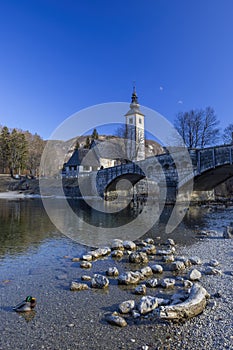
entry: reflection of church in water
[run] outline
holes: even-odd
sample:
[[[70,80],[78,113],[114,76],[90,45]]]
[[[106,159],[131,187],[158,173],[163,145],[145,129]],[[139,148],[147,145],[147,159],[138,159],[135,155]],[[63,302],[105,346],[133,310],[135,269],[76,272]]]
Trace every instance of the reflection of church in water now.
[[[136,91],[134,87],[131,99],[130,109],[125,115],[124,134],[122,138],[114,138],[107,142],[99,139],[91,141],[89,149],[82,147],[75,149],[69,160],[64,164],[62,174],[63,177],[76,177],[81,173],[96,171],[102,168],[110,167],[129,162],[138,161],[145,159],[145,129],[144,114],[140,111],[140,107]]]

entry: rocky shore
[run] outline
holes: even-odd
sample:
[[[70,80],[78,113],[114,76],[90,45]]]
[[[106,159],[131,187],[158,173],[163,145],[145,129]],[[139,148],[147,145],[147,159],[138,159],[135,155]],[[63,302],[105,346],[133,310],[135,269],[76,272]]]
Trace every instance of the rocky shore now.
[[[199,232],[197,242],[188,246],[173,245],[172,239],[162,244],[160,239],[146,239],[142,242],[114,242],[111,248],[89,250],[84,248],[81,255],[70,254],[60,257],[58,261],[50,256],[52,269],[45,266],[40,270],[36,265],[36,261],[25,259],[21,266],[23,277],[11,276],[12,282],[5,280],[1,284],[3,295],[0,317],[3,317],[0,325],[1,337],[0,349],[33,349],[60,350],[83,349],[175,350],[179,349],[192,350],[206,349],[211,350],[233,349],[232,326],[232,256],[233,240],[224,238],[222,232],[210,231]],[[29,291],[38,298],[35,313],[24,317],[13,312],[9,305],[14,305],[18,295],[26,295]],[[73,250],[76,246],[67,239]],[[27,265],[30,270],[26,273]]]

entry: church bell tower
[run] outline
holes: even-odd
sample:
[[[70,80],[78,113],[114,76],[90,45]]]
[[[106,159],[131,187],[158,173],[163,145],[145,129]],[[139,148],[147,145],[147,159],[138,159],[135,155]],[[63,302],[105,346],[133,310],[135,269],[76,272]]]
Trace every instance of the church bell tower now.
[[[140,106],[138,102],[138,99],[135,86],[134,86],[132,95],[131,99],[130,110],[125,114],[126,122],[126,130],[127,150],[127,154],[128,160],[133,161],[145,160],[145,139],[144,118],[144,114],[140,110]]]

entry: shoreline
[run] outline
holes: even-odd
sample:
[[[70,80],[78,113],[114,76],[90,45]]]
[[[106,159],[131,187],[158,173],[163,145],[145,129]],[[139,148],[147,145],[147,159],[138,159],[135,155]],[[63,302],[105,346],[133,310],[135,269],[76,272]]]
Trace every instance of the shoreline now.
[[[118,304],[124,300],[133,299],[137,301],[141,298],[132,294],[128,286],[118,286],[116,279],[111,279],[108,290],[97,290],[91,289],[80,292],[71,292],[69,288],[71,280],[81,280],[81,276],[86,274],[92,276],[96,273],[104,275],[107,268],[116,265],[122,272],[128,265],[108,257],[94,261],[92,268],[87,270],[79,268],[79,262],[70,263],[72,256],[63,257],[63,267],[57,268],[57,276],[53,276],[54,272],[44,270],[45,275],[31,275],[30,279],[38,296],[38,302],[35,318],[26,323],[23,317],[9,311],[2,330],[2,349],[8,349],[24,343],[24,349],[38,348],[62,350],[76,349],[96,349],[103,350],[112,349],[133,350],[137,349],[160,350],[175,350],[179,349],[186,350],[198,350],[202,349],[215,350],[227,350],[232,349],[233,342],[232,333],[232,325],[233,319],[231,311],[233,307],[232,296],[232,256],[233,240],[222,238],[221,232],[212,231],[209,235],[199,239],[194,244],[186,246],[176,245],[176,255],[183,255],[187,257],[196,255],[202,259],[202,265],[197,267],[200,271],[204,271],[206,265],[211,259],[215,258],[219,261],[222,272],[222,276],[210,276],[203,274],[200,283],[211,296],[209,303],[202,314],[182,322],[160,322],[150,314],[130,322],[127,327],[121,328],[109,325],[106,321],[106,315],[116,310]],[[19,282],[26,291],[28,277],[23,281]],[[148,288],[147,295],[157,294],[155,290]],[[49,275],[53,282],[50,286],[45,286]],[[40,297],[39,289],[42,282],[43,292]],[[30,329],[30,339],[27,338],[27,333]],[[14,334],[13,338],[9,339],[9,334]],[[15,325],[12,331],[12,324],[13,319]],[[9,308],[9,303],[2,310]],[[75,246],[71,241],[71,246]],[[86,247],[84,253],[88,251]]]

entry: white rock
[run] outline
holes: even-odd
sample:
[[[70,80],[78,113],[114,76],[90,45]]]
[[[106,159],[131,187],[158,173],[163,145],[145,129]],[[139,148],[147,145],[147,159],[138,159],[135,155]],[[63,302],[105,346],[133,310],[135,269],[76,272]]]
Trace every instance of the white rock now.
[[[150,296],[146,296],[142,297],[138,305],[138,309],[140,313],[141,314],[145,314],[155,309],[158,305],[158,303],[157,298]]]
[[[129,261],[132,263],[147,263],[148,261],[148,257],[146,253],[142,252],[132,252],[129,256]]]
[[[166,244],[168,245],[175,246],[175,243],[173,239],[169,238],[168,240],[167,238]]]
[[[123,251],[121,250],[114,250],[111,254],[112,257],[115,258],[119,258],[123,257]]]
[[[89,288],[87,284],[83,283],[79,283],[74,281],[71,283],[70,290],[73,291],[80,291],[87,290]]]
[[[106,272],[107,276],[110,276],[115,277],[119,275],[119,271],[118,271],[117,267],[109,267],[107,271]]]
[[[154,242],[154,239],[150,238],[147,238],[143,241],[146,242],[148,244],[152,244],[153,246]]]
[[[174,256],[172,255],[165,255],[167,256],[162,256],[162,261],[165,263],[170,263],[174,262]]]
[[[194,283],[189,280],[184,280],[183,283],[184,288],[191,288],[193,284]]]
[[[146,245],[148,246],[143,247],[142,251],[149,255],[156,254],[156,249],[155,245],[151,244]]]
[[[119,239],[115,239],[111,242],[110,246],[112,250],[124,250],[123,243],[123,241]]]
[[[136,284],[138,283],[140,279],[140,275],[137,273],[130,271],[129,272],[125,272],[120,275],[118,279],[118,283],[121,284],[129,285],[130,284]]]
[[[183,261],[176,261],[172,263],[170,267],[171,271],[181,271],[185,269],[185,265]]]
[[[127,241],[123,241],[123,245],[124,249],[129,250],[136,250],[136,245],[133,241],[125,240]]]
[[[106,317],[107,322],[111,324],[111,325],[120,326],[118,327],[123,327],[127,326],[127,322],[126,321],[123,317],[116,315],[110,315]]]
[[[158,280],[156,278],[152,278],[146,281],[146,286],[151,288],[155,288],[158,284]]]
[[[119,311],[124,314],[131,312],[135,307],[135,301],[133,300],[129,300],[125,301],[120,304],[119,305]]]
[[[153,274],[151,267],[147,266],[143,268],[139,271],[143,274],[143,276],[147,277]]]
[[[109,284],[109,282],[108,278],[99,274],[95,274],[91,281],[91,284],[92,288],[96,288],[100,289],[107,288]]]
[[[175,279],[169,278],[165,278],[160,281],[160,285],[164,288],[168,289],[169,288],[173,288],[175,284]]]
[[[136,293],[134,294],[142,295],[146,295],[146,291],[147,289],[145,284],[140,284],[142,285],[137,286],[134,291]]]
[[[109,247],[105,247],[103,248],[99,248],[95,250],[90,252],[90,253],[92,256],[92,257],[97,259],[101,257],[103,257],[111,253],[111,249]]]
[[[87,269],[92,267],[92,263],[87,261],[83,261],[80,263],[80,267],[83,268]]]
[[[188,279],[191,281],[196,281],[201,280],[199,279],[203,276],[202,275],[200,271],[196,269],[193,269],[189,271],[188,275]]]
[[[82,260],[87,261],[91,261],[92,259],[92,255],[90,254],[86,254],[82,256]]]
[[[174,252],[170,249],[166,250],[159,250],[157,251],[157,255],[163,256],[166,255],[170,255]]]
[[[85,275],[84,275],[80,278],[85,281],[90,281],[91,280],[91,276]]]

